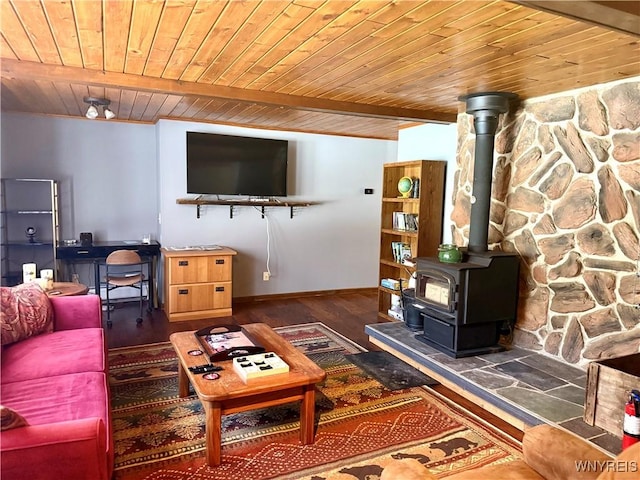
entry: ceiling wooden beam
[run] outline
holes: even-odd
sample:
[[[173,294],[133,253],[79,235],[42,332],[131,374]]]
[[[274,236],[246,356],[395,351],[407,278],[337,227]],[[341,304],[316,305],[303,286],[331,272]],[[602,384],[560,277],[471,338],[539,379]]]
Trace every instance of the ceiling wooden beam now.
[[[548,12],[585,22],[634,36],[640,36],[640,2],[635,0],[627,1],[603,1],[581,0],[566,1],[554,0],[532,1],[520,1],[516,0],[511,3],[520,4],[531,8]]]
[[[232,100],[265,105],[289,107],[302,110],[388,119],[394,119],[435,123],[455,123],[457,113],[446,113],[434,111],[380,106],[292,95],[183,81],[148,77],[122,73],[108,72],[56,65],[51,65],[7,59],[1,59],[1,75],[8,78],[37,80],[60,81],[108,88],[112,87],[156,93],[162,93],[187,96],[191,95],[203,98]]]

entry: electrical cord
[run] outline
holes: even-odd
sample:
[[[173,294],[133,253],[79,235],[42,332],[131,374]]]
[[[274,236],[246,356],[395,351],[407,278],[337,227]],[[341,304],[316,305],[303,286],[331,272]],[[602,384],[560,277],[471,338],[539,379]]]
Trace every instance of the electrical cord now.
[[[254,206],[253,208],[257,211],[263,216],[266,221],[267,247],[266,272],[268,273],[269,277],[271,277],[271,273],[269,263],[270,265],[270,229],[269,218],[267,214],[262,212],[262,210]]]

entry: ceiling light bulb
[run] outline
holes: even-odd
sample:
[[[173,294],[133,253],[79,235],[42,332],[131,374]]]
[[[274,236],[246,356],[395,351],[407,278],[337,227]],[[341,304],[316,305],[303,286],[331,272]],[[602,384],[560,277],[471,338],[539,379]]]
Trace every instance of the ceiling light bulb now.
[[[98,117],[98,113],[97,108],[93,105],[91,105],[88,109],[86,115],[87,118],[90,119],[94,119]]]
[[[110,110],[109,108],[105,107],[104,110],[104,115],[107,120],[109,120],[115,117],[115,113]]]

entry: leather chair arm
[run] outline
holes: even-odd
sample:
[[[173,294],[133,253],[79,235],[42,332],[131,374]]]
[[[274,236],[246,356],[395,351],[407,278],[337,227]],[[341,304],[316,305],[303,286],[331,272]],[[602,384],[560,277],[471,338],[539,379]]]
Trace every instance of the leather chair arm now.
[[[595,480],[601,472],[598,468],[591,471],[580,467],[579,462],[592,462],[613,460],[612,456],[602,451],[587,441],[569,432],[547,424],[526,428],[523,440],[523,453],[525,462],[544,478],[558,480]]]

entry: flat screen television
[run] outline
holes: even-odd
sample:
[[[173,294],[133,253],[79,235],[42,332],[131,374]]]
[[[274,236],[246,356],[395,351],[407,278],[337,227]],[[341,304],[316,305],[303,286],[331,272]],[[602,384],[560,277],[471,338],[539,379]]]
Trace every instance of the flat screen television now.
[[[187,193],[198,194],[238,195],[265,197],[287,196],[288,140],[245,137],[206,133],[186,132]]]

